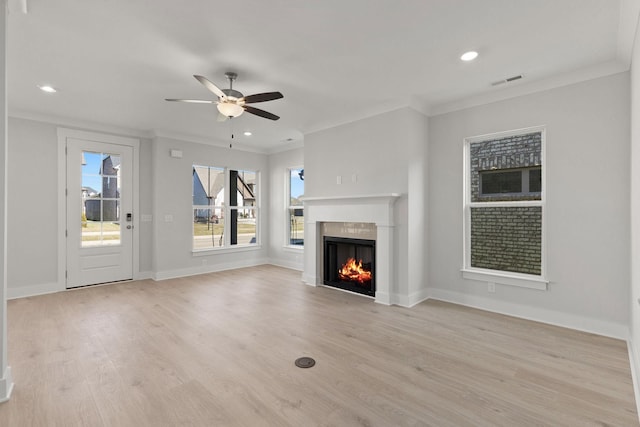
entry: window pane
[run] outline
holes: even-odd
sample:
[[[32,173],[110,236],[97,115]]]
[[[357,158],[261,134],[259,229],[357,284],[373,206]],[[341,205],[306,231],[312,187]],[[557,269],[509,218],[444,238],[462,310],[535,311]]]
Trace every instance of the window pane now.
[[[518,193],[522,192],[522,171],[493,172],[481,172],[481,195],[488,195],[510,193]]]
[[[303,246],[304,244],[304,209],[300,208],[294,208],[289,210],[289,222],[290,220],[289,229],[290,230],[289,237],[289,244]]]
[[[236,187],[237,195],[236,204],[231,203],[231,206],[256,206],[257,183],[256,176],[256,172],[248,171],[237,171],[236,180]]]
[[[208,249],[223,246],[224,219],[221,214],[222,209],[219,207],[204,207],[202,206],[193,208],[193,249]]]
[[[236,239],[232,239],[232,244],[242,245],[249,244],[257,244],[256,229],[256,224],[257,220],[256,215],[256,210],[251,208],[242,208],[232,211],[232,218],[234,211],[237,213],[236,234]],[[232,226],[232,235],[234,229]]]
[[[299,199],[304,195],[304,169],[290,169],[290,181],[289,185],[290,191],[290,206],[302,206],[303,202]]]
[[[193,205],[224,206],[224,188],[225,180],[224,169],[204,166],[196,166],[193,166]]]
[[[489,207],[471,208],[471,267],[539,275],[541,274],[541,262],[542,208],[537,206],[534,207]]]
[[[476,142],[469,144],[470,202],[477,202],[520,200],[540,200],[540,195],[523,194],[516,195],[524,190],[529,183],[522,181],[523,170],[536,168],[540,170],[542,162],[542,132],[533,132],[526,134],[522,134]]]
[[[533,169],[529,170],[529,191],[532,192],[541,192],[541,170],[542,169],[538,168],[537,169]]]

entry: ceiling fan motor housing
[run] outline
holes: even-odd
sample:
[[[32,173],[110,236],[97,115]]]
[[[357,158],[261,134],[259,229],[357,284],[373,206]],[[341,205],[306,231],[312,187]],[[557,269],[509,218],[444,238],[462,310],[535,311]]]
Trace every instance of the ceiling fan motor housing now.
[[[232,89],[221,89],[224,94],[228,97],[234,97],[238,99],[243,97],[243,94],[240,92],[236,90]]]

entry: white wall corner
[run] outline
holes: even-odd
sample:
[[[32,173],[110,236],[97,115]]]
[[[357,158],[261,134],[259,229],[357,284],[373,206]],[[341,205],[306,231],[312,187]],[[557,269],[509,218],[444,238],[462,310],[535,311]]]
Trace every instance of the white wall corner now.
[[[13,390],[14,384],[11,371],[11,367],[8,366],[5,371],[2,378],[0,378],[0,403],[7,402],[10,398]]]
[[[407,308],[411,308],[424,301],[429,299],[429,290],[425,288],[413,293],[409,295],[405,295],[397,293],[391,294],[390,299],[390,305],[395,305]],[[376,297],[378,295],[376,292]]]
[[[424,288],[420,290],[409,295],[409,303],[407,307],[411,308],[415,306],[428,299],[429,299],[429,294],[430,290],[428,288]]]
[[[135,274],[133,280],[142,280],[153,279],[154,277],[154,275],[152,271],[141,271]]]

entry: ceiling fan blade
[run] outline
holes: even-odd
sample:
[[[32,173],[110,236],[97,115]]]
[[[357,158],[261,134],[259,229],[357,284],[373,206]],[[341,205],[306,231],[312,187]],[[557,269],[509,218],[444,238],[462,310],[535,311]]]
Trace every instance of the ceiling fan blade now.
[[[272,120],[278,120],[280,117],[276,115],[266,111],[249,106],[243,106],[243,107],[246,112],[265,118]]]
[[[221,113],[218,113],[217,120],[219,122],[223,122],[227,120],[228,118],[228,117]]]
[[[224,100],[226,97],[225,93],[214,84],[204,77],[199,75],[194,75],[194,77],[210,91],[217,95],[220,98]]]
[[[283,98],[282,93],[278,92],[266,92],[268,93],[263,93],[246,96],[242,99],[246,104],[264,102]]]
[[[164,99],[167,101],[177,102],[194,103],[208,103],[206,104],[216,103],[215,101],[205,100],[185,99]]]

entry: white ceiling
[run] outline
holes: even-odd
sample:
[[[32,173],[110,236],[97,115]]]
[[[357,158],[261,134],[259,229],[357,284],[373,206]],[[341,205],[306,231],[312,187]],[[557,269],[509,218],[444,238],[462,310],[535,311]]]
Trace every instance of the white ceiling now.
[[[8,57],[8,91],[9,115],[122,129],[142,135],[176,136],[217,144],[229,141],[232,123],[237,143],[270,152],[303,140],[303,134],[408,105],[428,114],[444,112],[475,102],[506,97],[510,94],[627,70],[638,13],[637,0],[224,0],[9,0]],[[255,105],[282,117],[277,123],[247,113],[228,123],[217,123],[214,105],[168,103],[163,98],[215,99],[192,75],[201,73],[222,88],[228,87],[223,73],[233,70],[240,75],[233,88],[247,94],[279,90],[285,99]],[[477,50],[481,56],[472,63],[462,63],[458,57],[467,50]],[[522,73],[523,80],[494,88],[490,83]],[[36,86],[47,83],[59,89],[57,94],[44,94]],[[254,133],[250,138],[241,135],[246,129]]]

